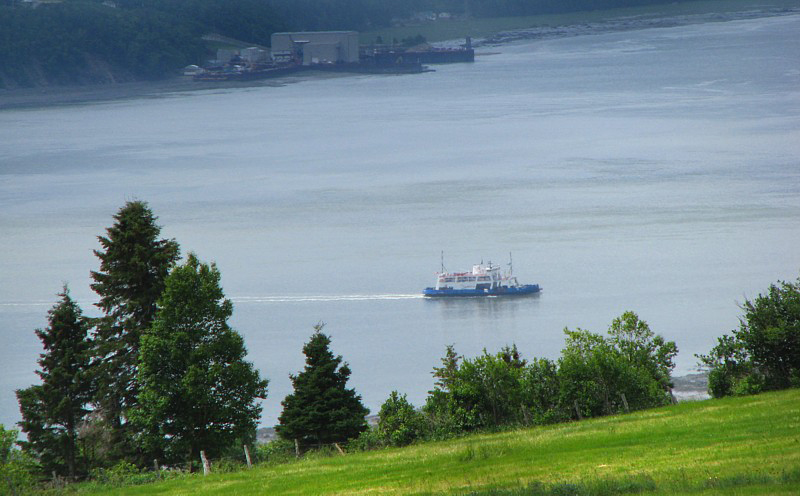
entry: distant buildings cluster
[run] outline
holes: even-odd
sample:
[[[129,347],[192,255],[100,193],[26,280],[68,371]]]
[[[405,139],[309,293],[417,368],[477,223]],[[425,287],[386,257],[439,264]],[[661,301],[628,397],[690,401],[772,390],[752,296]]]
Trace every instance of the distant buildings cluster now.
[[[426,44],[409,47],[390,45],[372,45],[368,48],[359,46],[359,33],[355,31],[320,31],[316,32],[280,32],[271,34],[271,48],[253,47],[241,49],[218,49],[215,60],[209,62],[205,67],[189,66],[184,69],[184,73],[202,81],[257,79],[282,75],[306,68],[337,71],[381,73],[409,73],[422,72],[427,69],[421,64],[429,64],[474,61],[474,51],[468,38],[464,49],[447,49],[433,48]],[[234,40],[208,37],[209,40],[234,42]]]
[[[271,46],[272,58],[277,62],[284,62],[295,61],[304,66],[320,64],[353,63],[359,63],[359,34],[355,31],[323,31],[319,32],[284,32],[271,34]]]

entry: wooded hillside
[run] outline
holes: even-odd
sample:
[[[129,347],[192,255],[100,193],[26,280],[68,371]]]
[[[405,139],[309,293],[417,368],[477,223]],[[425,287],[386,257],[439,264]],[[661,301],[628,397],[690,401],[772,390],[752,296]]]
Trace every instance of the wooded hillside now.
[[[4,54],[0,68],[0,88],[10,89],[35,86],[104,83],[165,78],[176,74],[179,69],[189,64],[200,64],[211,55],[211,47],[201,39],[204,34],[213,33],[255,44],[268,45],[272,32],[288,30],[367,30],[389,26],[394,20],[407,19],[419,12],[448,13],[454,16],[481,17],[516,16],[665,3],[666,0],[306,0],[119,0],[102,2],[98,0],[69,0],[34,3],[15,0],[0,0],[0,53]]]

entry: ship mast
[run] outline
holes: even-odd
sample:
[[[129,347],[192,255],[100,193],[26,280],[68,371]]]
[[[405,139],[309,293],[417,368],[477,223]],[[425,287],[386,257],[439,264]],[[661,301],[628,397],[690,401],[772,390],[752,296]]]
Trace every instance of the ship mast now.
[[[509,269],[509,276],[510,278],[513,274],[513,261],[511,252],[509,252],[509,265],[508,263]]]

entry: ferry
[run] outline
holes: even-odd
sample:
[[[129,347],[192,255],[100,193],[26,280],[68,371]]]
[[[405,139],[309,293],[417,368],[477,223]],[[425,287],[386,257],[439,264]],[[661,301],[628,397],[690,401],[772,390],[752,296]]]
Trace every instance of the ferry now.
[[[437,278],[435,287],[428,287],[423,290],[423,296],[428,297],[462,297],[532,295],[540,292],[539,284],[520,284],[513,274],[511,263],[509,263],[509,271],[503,275],[500,266],[490,263],[482,263],[473,265],[471,272],[447,272],[442,264],[442,271],[436,273]]]

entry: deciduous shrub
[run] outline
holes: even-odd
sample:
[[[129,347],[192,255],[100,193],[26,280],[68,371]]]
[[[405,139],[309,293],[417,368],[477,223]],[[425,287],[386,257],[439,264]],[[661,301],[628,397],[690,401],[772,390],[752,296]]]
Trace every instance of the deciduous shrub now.
[[[744,314],[740,319],[739,329],[733,330],[731,335],[724,335],[718,339],[717,344],[707,355],[697,355],[701,366],[709,370],[709,392],[714,398],[732,395],[753,394],[766,390],[781,389],[800,386],[800,278],[794,283],[781,282],[771,285],[767,292],[751,301],[747,300],[742,307]]]
[[[35,473],[38,467],[35,461],[27,454],[14,447],[17,440],[18,431],[12,429],[7,431],[2,423],[0,425],[0,494],[4,494],[8,490],[12,494],[24,494],[33,488],[35,481]]]
[[[281,439],[277,439],[268,443],[256,445],[255,453],[256,461],[259,463],[278,464],[287,462],[295,459],[295,446],[292,441]]]
[[[406,395],[401,395],[396,391],[392,391],[388,399],[384,402],[379,413],[378,432],[383,443],[392,446],[404,446],[412,443],[424,435],[424,420],[421,415],[407,399]]]

